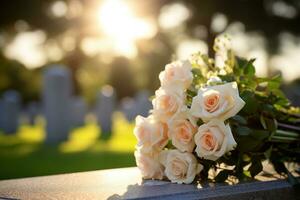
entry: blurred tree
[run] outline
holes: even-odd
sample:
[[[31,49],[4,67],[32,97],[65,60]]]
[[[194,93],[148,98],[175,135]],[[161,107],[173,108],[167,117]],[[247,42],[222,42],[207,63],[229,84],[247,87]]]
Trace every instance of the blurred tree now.
[[[35,100],[38,98],[41,85],[40,84],[40,74],[38,69],[36,70],[27,70],[24,65],[23,65],[16,61],[7,60],[4,56],[0,54],[0,91],[1,95],[4,91],[11,89],[18,91],[21,95],[24,102]]]
[[[132,72],[132,68],[130,67],[130,63],[128,59],[124,57],[118,57],[111,63],[110,68],[111,66],[110,78],[108,82],[111,86],[115,88],[117,95],[118,99],[120,99],[127,96],[133,96],[136,90],[134,80],[134,75]]]
[[[162,71],[167,63],[171,62],[171,58],[175,48],[171,46],[170,38],[164,34],[158,33],[155,37],[148,41],[143,41],[140,43],[138,43],[139,51],[138,57],[139,63],[142,67],[144,69],[140,72],[139,77],[145,81],[143,87],[146,88],[152,92],[154,92],[160,85],[158,78],[158,74]]]
[[[192,12],[186,23],[185,32],[192,38],[204,40],[208,43],[209,49],[209,54],[213,54],[212,45],[215,36],[220,33],[212,29],[212,23],[216,14],[222,14],[226,17],[228,24],[235,22],[240,22],[245,25],[246,31],[255,31],[260,33],[266,38],[268,50],[273,53],[278,49],[279,33],[286,32],[299,36],[300,34],[300,4],[298,0],[217,0],[166,0],[136,1],[131,0],[130,3],[134,4],[138,13],[147,16],[158,19],[163,7],[175,3],[179,3],[184,5]],[[8,0],[2,0],[0,5],[0,34],[1,40],[0,45],[2,49],[20,32],[20,22],[27,25],[25,31],[42,30],[46,33],[47,41],[52,40],[56,41],[63,51],[62,62],[71,68],[73,72],[74,82],[77,83],[76,76],[78,69],[83,66],[84,61],[92,58],[84,53],[81,48],[82,42],[86,37],[102,37],[102,33],[95,25],[97,19],[92,19],[91,13],[95,13],[102,1],[98,0],[83,1],[75,0],[49,0],[45,1],[39,0],[16,0],[12,1]],[[158,32],[159,37],[154,37],[151,41],[159,46],[146,50],[139,49],[140,59],[144,59],[143,65],[145,74],[138,74],[147,77],[147,88],[152,89],[157,85],[158,81],[156,77],[165,61],[169,60],[175,48],[168,40],[172,40],[168,34],[159,29]],[[120,96],[124,96],[131,95],[134,90],[133,82],[131,78],[133,76],[130,71],[113,67],[110,80],[113,85],[120,91]],[[74,42],[72,49],[65,50],[63,40],[68,37]],[[199,26],[204,27],[206,34],[198,35],[197,30]],[[162,43],[167,51],[164,55],[163,51],[156,51]],[[0,72],[10,77],[10,73],[6,67]],[[121,77],[122,81],[117,81],[117,72],[124,72]],[[174,35],[180,29],[175,29],[171,31]],[[75,91],[80,92],[80,86],[77,86]],[[131,63],[127,63],[126,69],[130,68]],[[160,65],[155,68],[149,65]],[[57,12],[57,4],[61,11]],[[124,83],[128,84],[128,88],[125,87]],[[65,7],[66,12],[62,13]],[[134,62],[137,60],[132,60],[129,62]],[[2,59],[9,60],[4,57]]]

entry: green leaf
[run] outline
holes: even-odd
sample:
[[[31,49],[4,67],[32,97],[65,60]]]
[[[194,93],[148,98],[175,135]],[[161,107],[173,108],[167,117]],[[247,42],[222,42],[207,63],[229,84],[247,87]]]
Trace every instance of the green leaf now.
[[[283,98],[278,99],[278,101],[276,101],[276,105],[285,106],[286,106],[290,105],[290,101],[286,98],[285,97]]]
[[[218,173],[218,174],[215,178],[216,182],[222,182],[226,181],[227,177],[228,179],[229,173],[231,171],[227,170],[223,170]]]
[[[237,178],[238,177],[239,180],[245,180],[246,176],[245,178],[244,171],[244,167],[250,163],[251,162],[247,162],[243,161],[243,153],[241,153],[243,152],[239,153],[238,158],[238,160],[234,168],[234,174]]]
[[[197,120],[197,125],[200,126],[205,123],[200,119]]]
[[[192,68],[192,72],[194,76],[202,76],[201,70],[198,68]]]
[[[187,91],[187,95],[193,97],[195,97],[197,95],[197,91],[196,91],[189,89]]]
[[[246,125],[247,124],[247,120],[243,117],[240,115],[235,115],[235,116],[231,118],[231,119],[235,121],[241,125]]]
[[[250,173],[253,178],[255,176],[262,171],[263,167],[261,162],[262,161],[258,159],[254,159],[252,162],[251,166],[249,168]]]
[[[268,89],[271,91],[279,88],[282,81],[282,79],[281,75],[275,75],[275,76],[271,78],[272,79],[268,81]]]
[[[242,152],[250,152],[255,150],[261,143],[261,141],[255,139],[249,136],[244,137],[240,138],[237,142],[238,146],[237,144],[237,149],[241,151]]]
[[[248,64],[246,66],[244,70],[244,74],[248,76],[249,77],[253,77],[255,74],[255,68],[252,63],[253,62],[248,62]]]
[[[237,135],[245,136],[250,135],[252,132],[253,131],[249,128],[244,126],[240,126],[236,128],[235,131],[239,134]]]
[[[262,78],[258,77],[257,79],[256,77],[256,81],[259,83],[265,83],[269,81],[269,78]]]
[[[225,163],[227,165],[232,166],[236,164],[236,160],[231,156],[227,158],[226,159],[226,155],[224,156],[222,156],[218,161],[218,162],[223,163]]]
[[[272,146],[264,152],[265,157],[268,159],[271,157],[271,152],[272,154],[273,147]]]
[[[261,124],[265,130],[266,128],[267,130],[267,126],[263,115],[260,115],[260,120]]]
[[[249,62],[245,59],[240,57],[236,57],[236,63],[238,68],[243,68],[241,69],[245,68],[245,67],[248,63]]]
[[[167,149],[174,149],[175,147],[173,145],[171,140],[169,140],[166,146]]]
[[[246,90],[241,93],[241,97],[245,102],[246,103],[242,110],[244,112],[248,114],[252,114],[257,112],[258,106],[258,102],[255,98],[255,94],[252,92],[248,90]]]
[[[279,74],[276,75],[271,78],[271,82],[272,81],[280,83],[282,82],[282,76]]]
[[[270,132],[266,130],[253,130],[251,134],[251,137],[255,138],[256,140],[261,141],[269,137],[270,136]]]
[[[277,129],[277,122],[275,118],[269,118],[265,117],[262,115],[261,114],[260,119],[261,124],[265,130],[269,130],[271,132],[275,132]]]
[[[273,90],[275,90],[279,88],[280,87],[280,83],[274,81],[270,81],[268,84],[268,89],[272,91]]]
[[[229,82],[231,82],[236,81],[236,77],[235,76],[231,74],[226,74],[228,75],[219,75],[219,77],[220,77],[222,81]]]
[[[247,131],[245,128],[237,127],[234,131],[238,131],[236,129],[240,129],[238,135],[239,135],[246,132],[247,135],[240,136],[237,141],[238,146],[237,147],[240,151],[245,152],[249,152],[258,150],[257,148],[263,145],[265,141],[264,140],[268,138],[270,136],[270,132],[266,130],[252,129],[248,128]],[[249,129],[251,130],[248,130]]]
[[[287,171],[285,166],[284,165],[281,161],[276,160],[276,156],[275,159],[272,155],[273,159],[272,157],[271,162],[275,170],[278,174],[286,173],[286,171]]]
[[[267,113],[273,115],[275,110],[274,106],[270,104],[263,104],[262,103],[261,108],[264,113]]]
[[[244,169],[243,173],[245,176],[251,178],[251,175],[249,171],[245,170]]]
[[[275,132],[276,131],[278,126],[277,121],[275,118],[271,119],[272,118],[267,118],[265,119],[267,126],[268,130],[272,132]]]

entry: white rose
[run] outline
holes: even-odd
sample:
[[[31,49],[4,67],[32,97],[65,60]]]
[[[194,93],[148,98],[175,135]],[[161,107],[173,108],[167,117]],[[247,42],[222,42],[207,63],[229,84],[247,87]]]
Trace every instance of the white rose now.
[[[192,182],[195,178],[195,177],[203,168],[203,166],[197,162],[197,160],[193,154],[187,152],[183,153],[177,150],[166,150],[161,152],[159,158],[160,162],[164,165],[165,169],[165,174],[170,181],[174,183],[178,183],[180,184],[184,183],[188,184]]]
[[[153,111],[152,111],[155,117],[161,121],[166,122],[170,121],[172,119],[184,108],[185,108],[184,101],[184,93],[180,92],[175,92],[164,88],[159,88],[155,93],[155,97],[152,101],[153,107]]]
[[[137,148],[141,151],[148,153],[153,151],[157,151],[162,150],[164,146],[168,143],[168,134],[167,125],[154,119],[152,115],[150,115],[150,116],[146,118],[141,116],[137,116],[136,119],[136,124],[134,130],[134,134],[136,137],[138,141]]]
[[[159,159],[158,154],[146,154],[139,151],[135,151],[134,156],[135,154],[136,163],[141,173],[143,178],[148,179],[163,179],[164,174],[163,169],[164,169],[162,165],[159,161]]]
[[[198,94],[193,99],[190,111],[193,116],[201,118],[205,122],[206,122],[214,118],[218,118],[223,121],[235,115],[242,109],[245,104],[245,102],[240,98],[238,88],[236,82],[227,83],[222,85],[209,86],[204,88],[199,89]]]
[[[179,150],[183,152],[193,152],[194,146],[195,148],[194,136],[197,131],[197,127],[190,121],[184,116],[180,117],[178,117],[173,120],[168,124],[169,130],[168,132],[171,139],[173,145]]]
[[[160,81],[162,86],[165,87],[171,87],[177,89],[175,88],[187,89],[190,85],[191,84],[193,79],[193,75],[191,71],[191,66],[190,62],[186,60],[187,61],[176,61],[166,65],[165,70],[160,73],[159,76]]]
[[[206,124],[201,125],[198,130],[194,138],[196,145],[196,152],[199,157],[202,158],[215,161],[226,153],[234,149],[236,145],[236,143],[234,139],[229,125],[225,126],[224,122],[217,119],[213,119]]]

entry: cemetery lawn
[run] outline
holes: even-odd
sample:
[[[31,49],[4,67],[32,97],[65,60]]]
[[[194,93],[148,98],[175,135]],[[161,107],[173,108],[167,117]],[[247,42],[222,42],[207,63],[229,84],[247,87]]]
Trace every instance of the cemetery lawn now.
[[[43,123],[41,122],[34,126],[22,125],[16,135],[6,135],[0,132],[0,179],[6,179],[46,175],[84,171],[114,168],[135,166],[135,162],[133,153],[136,142],[133,132],[134,123],[128,123],[120,113],[115,113],[114,118],[113,135],[108,139],[101,139],[101,134],[96,123],[90,122],[83,127],[74,129],[70,135],[69,140],[57,145],[47,145],[43,144],[45,136]]]

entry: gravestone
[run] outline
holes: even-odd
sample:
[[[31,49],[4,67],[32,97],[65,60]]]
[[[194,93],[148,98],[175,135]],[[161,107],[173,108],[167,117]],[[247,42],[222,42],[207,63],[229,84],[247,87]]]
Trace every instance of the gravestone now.
[[[21,98],[18,92],[13,90],[8,90],[10,91],[6,91],[3,95],[2,106],[1,123],[2,129],[4,133],[16,133],[18,129],[19,125],[19,119],[21,104]]]
[[[3,101],[4,100],[0,99],[0,132],[4,130],[3,129],[4,124],[2,123],[4,123],[3,118],[4,118],[4,114],[3,111],[4,113],[3,105]]]
[[[72,100],[72,119],[72,128],[83,126],[84,126],[85,122],[85,118],[87,111],[87,107],[85,102],[83,98],[78,96],[79,97],[73,97]]]
[[[143,90],[138,92],[135,98],[136,100],[136,115],[141,115],[145,117],[148,116],[149,110],[152,109],[152,105],[149,99],[150,97],[150,95],[148,91]]]
[[[36,122],[36,118],[39,112],[39,106],[37,102],[30,102],[27,106],[27,111],[26,109],[27,113],[28,123],[33,126],[33,124],[34,126]]]
[[[107,85],[108,86],[104,86],[98,94],[97,96],[96,113],[97,120],[99,125],[100,125],[101,129],[102,136],[100,137],[106,138],[110,137],[112,132],[112,124],[113,122],[112,117],[115,107],[116,96],[113,88],[112,87]]]
[[[131,121],[135,119],[136,115],[136,111],[135,106],[136,106],[135,101],[134,99],[129,97],[126,97],[122,99],[120,105],[120,109],[121,111],[124,115],[128,121]]]
[[[288,89],[289,90],[289,94],[288,96],[294,106],[300,106],[300,85],[294,84],[292,85],[290,85]]]
[[[43,99],[44,112],[46,120],[46,143],[57,143],[63,141],[67,139],[70,128],[71,115],[70,108],[72,88],[71,75],[69,70],[61,66],[52,66],[45,71],[44,76],[44,85],[42,97]]]

